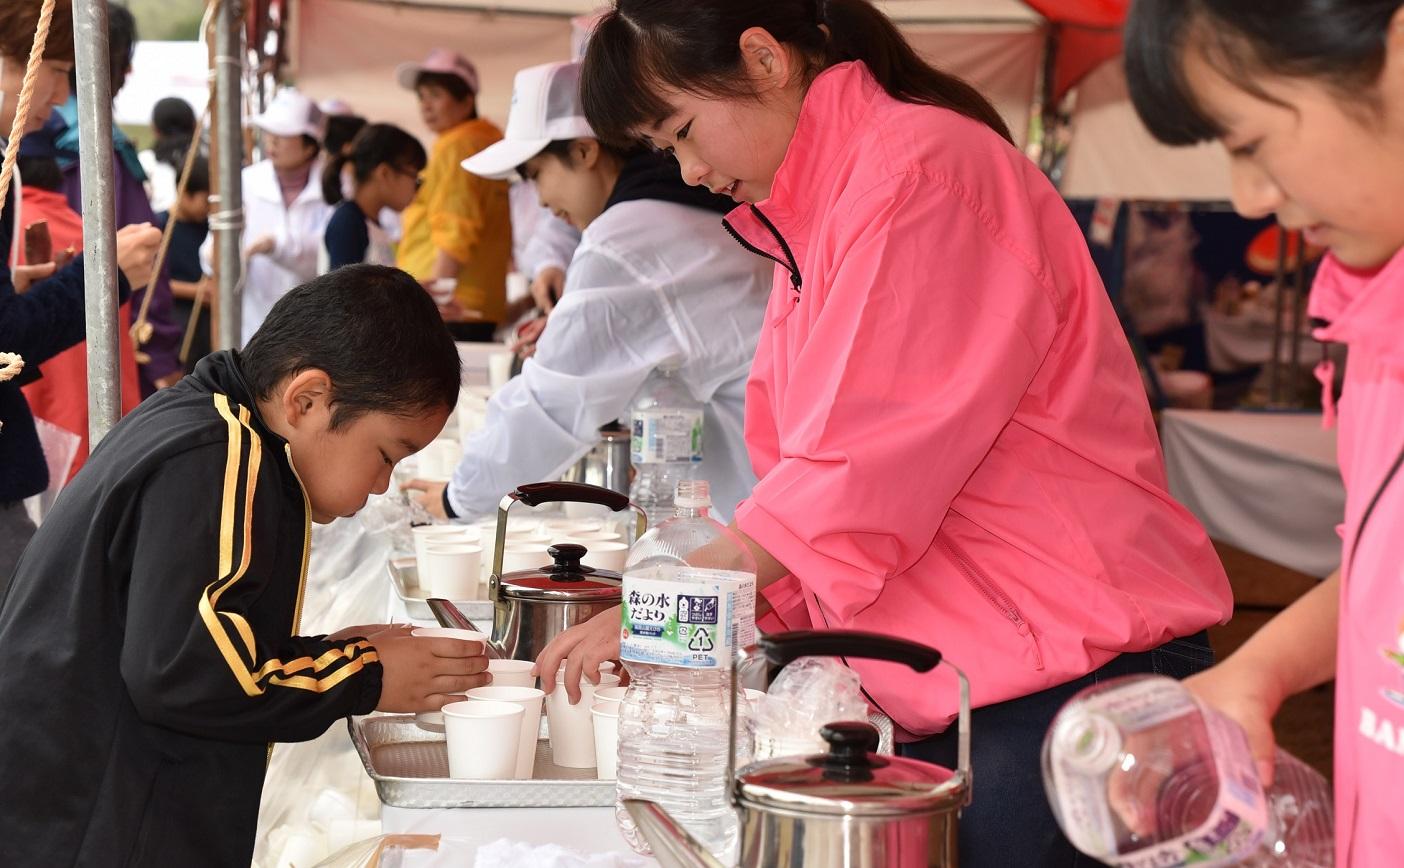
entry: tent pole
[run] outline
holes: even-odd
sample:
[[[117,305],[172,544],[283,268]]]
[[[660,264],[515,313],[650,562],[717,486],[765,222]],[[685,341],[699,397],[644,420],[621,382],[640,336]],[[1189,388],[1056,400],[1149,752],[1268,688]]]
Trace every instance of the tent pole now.
[[[118,298],[118,278],[115,236],[115,197],[112,149],[112,105],[110,72],[108,11],[106,3],[80,2],[73,4],[78,117],[80,133],[79,154],[83,220],[86,348],[88,377],[89,448],[94,448],[119,419],[121,402],[119,369]]]
[[[217,185],[219,197],[218,210],[210,215],[210,228],[215,234],[216,273],[218,282],[217,304],[218,308],[216,346],[223,349],[239,347],[241,334],[242,260],[241,242],[243,225],[241,178],[243,148],[241,137],[241,87],[243,75],[242,0],[222,0],[217,13],[214,44],[215,104],[214,108]]]

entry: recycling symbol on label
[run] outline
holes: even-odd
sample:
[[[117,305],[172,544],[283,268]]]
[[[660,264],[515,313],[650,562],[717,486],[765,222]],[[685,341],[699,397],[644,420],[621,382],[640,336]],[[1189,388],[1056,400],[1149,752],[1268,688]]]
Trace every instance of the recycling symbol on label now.
[[[714,646],[709,630],[704,627],[698,627],[694,631],[688,645],[689,650],[699,652],[708,652],[713,650]]]

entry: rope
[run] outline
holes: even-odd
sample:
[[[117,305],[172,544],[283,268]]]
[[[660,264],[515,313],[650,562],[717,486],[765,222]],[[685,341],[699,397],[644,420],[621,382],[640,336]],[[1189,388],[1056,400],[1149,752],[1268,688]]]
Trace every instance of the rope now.
[[[141,356],[148,356],[139,349],[149,342],[154,333],[154,327],[148,322],[148,314],[152,296],[151,290],[158,279],[164,266],[176,221],[174,214],[169,214],[167,221],[148,282],[144,288],[141,305],[130,329],[130,334],[139,362]],[[190,177],[205,124],[212,110],[215,93],[215,85],[212,74],[205,108],[196,124],[177,185],[176,196],[177,204],[187,189]],[[210,0],[202,24],[202,35],[207,35],[205,31],[223,0]],[[196,316],[192,315],[182,346],[181,358],[183,362],[190,341],[190,333],[194,327]],[[197,294],[194,311],[198,312],[201,301]]]
[[[19,354],[0,352],[0,382],[4,382],[12,379],[22,371],[24,367],[24,360]]]
[[[131,326],[130,333],[134,341],[134,348],[138,349],[149,341],[155,329],[148,321],[148,313],[153,293],[150,291],[158,279],[165,262],[175,226],[177,222],[172,212],[168,217],[149,279],[143,290],[144,295],[136,318]],[[207,102],[206,109],[197,122],[191,144],[187,152],[177,186],[176,197],[177,204],[187,189],[195,159],[198,155],[200,138],[210,110],[211,103]],[[210,100],[214,99],[211,91]]]
[[[4,157],[3,166],[0,170],[0,203],[4,203],[7,199],[20,144],[27,124],[34,86],[40,67],[51,24],[55,0],[44,0],[27,64]]]

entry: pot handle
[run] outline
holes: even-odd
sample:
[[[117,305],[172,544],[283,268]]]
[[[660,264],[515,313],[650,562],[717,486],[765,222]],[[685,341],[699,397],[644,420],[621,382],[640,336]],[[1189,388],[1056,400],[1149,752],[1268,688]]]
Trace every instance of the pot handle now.
[[[583,483],[554,481],[525,484],[504,496],[499,504],[495,536],[496,545],[489,582],[489,599],[495,604],[500,600],[500,580],[509,509],[519,502],[531,507],[556,502],[590,503],[604,506],[614,512],[633,510],[636,514],[636,539],[647,531],[647,514],[625,495],[610,489]]]
[[[942,656],[940,651],[921,644],[890,636],[868,632],[840,630],[823,631],[807,630],[763,635],[758,638],[756,647],[759,654],[775,667],[780,668],[798,658],[810,656],[827,656],[875,659],[905,664],[917,672],[927,672],[941,663]]]
[[[566,502],[591,503],[605,506],[615,513],[629,508],[630,502],[628,496],[606,488],[583,483],[559,482],[540,482],[521,485],[508,497],[532,507],[551,502]]]
[[[959,690],[958,711],[957,774],[965,780],[967,804],[973,787],[970,757],[971,718],[970,684],[963,671],[942,656],[940,651],[921,644],[891,636],[860,631],[840,630],[808,630],[759,635],[755,646],[738,650],[730,673],[732,698],[729,733],[727,780],[732,782],[732,802],[736,805],[735,768],[737,723],[736,704],[740,689],[738,672],[751,657],[761,657],[777,669],[800,657],[811,656],[834,656],[883,660],[904,664],[918,672],[927,672],[939,665],[950,667],[957,677]]]

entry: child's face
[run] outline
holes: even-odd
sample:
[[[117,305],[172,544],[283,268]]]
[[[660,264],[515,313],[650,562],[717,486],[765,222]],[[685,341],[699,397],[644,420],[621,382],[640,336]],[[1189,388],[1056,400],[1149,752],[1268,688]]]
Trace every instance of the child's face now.
[[[447,90],[435,84],[424,84],[416,88],[421,117],[426,126],[434,133],[441,133],[462,123],[471,117],[474,107],[474,97],[470,96],[462,101],[457,99]]]
[[[540,154],[528,160],[524,167],[526,178],[535,184],[541,204],[557,216],[582,231],[601,214],[612,190],[612,181],[597,170],[600,155],[597,144],[592,142],[593,154],[576,151],[576,145],[572,143],[572,164],[568,165],[555,154]]]
[[[375,178],[384,190],[386,207],[398,212],[405,210],[413,201],[420,187],[420,173],[416,170],[385,163],[375,167]]]
[[[41,61],[32,92],[28,118],[25,125],[25,133],[33,132],[42,128],[55,106],[63,105],[69,97],[69,74],[73,67],[73,62],[46,59]],[[8,135],[14,119],[28,58],[15,58],[6,56],[0,66],[0,92],[5,96],[0,102],[0,128]]]
[[[1231,154],[1232,195],[1236,211],[1252,219],[1275,214],[1284,228],[1304,230],[1308,243],[1329,248],[1345,266],[1370,270],[1387,262],[1404,244],[1404,147],[1404,61],[1391,55],[1378,87],[1382,110],[1378,112],[1362,99],[1347,108],[1341,94],[1314,80],[1265,77],[1256,82],[1281,105],[1248,93],[1230,82],[1193,50],[1186,55],[1185,78],[1204,107],[1226,130],[1222,141]]]
[[[364,507],[370,495],[384,493],[390,485],[393,468],[400,461],[424,448],[441,433],[451,410],[447,407],[421,411],[407,416],[373,411],[359,416],[335,430],[330,429],[335,405],[330,400],[330,382],[324,373],[313,368],[294,375],[272,400],[262,404],[261,413],[271,428],[288,441],[292,462],[309,500],[313,520],[321,524],[352,515]]]

